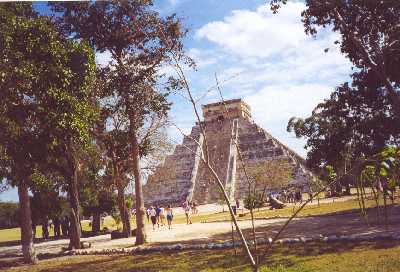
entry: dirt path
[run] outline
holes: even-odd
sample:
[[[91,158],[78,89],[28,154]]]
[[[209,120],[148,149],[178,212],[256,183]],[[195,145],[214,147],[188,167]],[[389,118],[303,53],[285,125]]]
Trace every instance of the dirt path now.
[[[219,222],[217,223],[194,223],[190,225],[182,224],[173,225],[172,229],[169,230],[168,227],[164,226],[153,230],[151,226],[146,226],[149,242],[154,243],[179,242],[192,240],[203,241],[209,240],[214,236],[223,234],[231,231],[231,226],[230,222]],[[135,237],[111,240],[111,234],[87,238],[82,238],[82,241],[87,241],[91,243],[93,248],[97,249],[102,248],[122,247],[133,246],[135,242]],[[38,253],[57,253],[61,251],[63,247],[68,247],[69,239],[60,239],[62,240],[49,241],[41,243],[35,244],[35,248]],[[0,247],[0,258],[6,255],[20,255],[20,246],[19,246]],[[262,220],[262,223],[267,225],[284,221],[284,219],[274,219],[270,220]],[[251,221],[247,220],[239,222],[241,228],[251,228]]]
[[[282,237],[291,237],[323,235],[360,234],[367,235],[382,232],[392,232],[400,230],[400,206],[398,205],[391,208],[390,213],[389,229],[385,229],[384,225],[378,223],[372,210],[369,215],[369,225],[356,213],[348,213],[310,217],[297,218],[292,222],[284,233]],[[182,224],[174,225],[170,231],[166,226],[153,230],[151,226],[146,226],[150,243],[166,243],[177,242],[184,243],[205,242],[231,239],[231,222],[215,222],[213,223],[195,223],[190,225]],[[135,241],[135,237],[112,240],[109,234],[95,237],[81,239],[91,243],[93,249],[124,247],[130,247],[134,245]],[[286,218],[278,218],[278,219],[256,220],[257,235],[262,237],[275,235]],[[49,241],[37,244],[35,246],[38,253],[57,253],[61,252],[63,247],[67,247],[69,240],[63,239],[61,240]],[[8,247],[0,247],[0,258],[7,256],[19,256],[21,253],[20,246],[10,246]],[[251,221],[247,220],[245,221],[239,221],[239,225],[248,236],[250,233]]]

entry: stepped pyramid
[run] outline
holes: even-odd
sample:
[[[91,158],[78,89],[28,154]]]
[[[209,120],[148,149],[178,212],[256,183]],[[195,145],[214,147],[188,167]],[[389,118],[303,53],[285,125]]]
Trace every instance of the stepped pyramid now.
[[[205,127],[210,159],[217,173],[224,185],[231,200],[245,198],[248,191],[248,185],[239,158],[235,142],[238,141],[240,152],[246,167],[272,160],[284,159],[288,161],[292,168],[292,179],[289,184],[295,184],[306,187],[312,176],[310,172],[306,170],[304,159],[274,138],[268,133],[252,121],[250,106],[240,99],[234,99],[219,103],[206,104],[202,106]],[[170,204],[177,205],[186,200],[195,201],[199,204],[212,203],[217,201],[220,197],[219,190],[209,171],[200,159],[201,154],[199,145],[204,145],[204,139],[200,133],[199,124],[197,123],[192,129],[190,135],[184,137],[181,145],[177,145],[172,155],[167,156],[163,165],[157,168],[154,174],[148,178],[147,184],[143,186],[145,205],[159,204],[164,205]]]

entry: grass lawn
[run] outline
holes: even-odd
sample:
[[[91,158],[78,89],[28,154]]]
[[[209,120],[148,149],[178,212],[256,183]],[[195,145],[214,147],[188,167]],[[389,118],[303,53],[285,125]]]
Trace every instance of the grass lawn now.
[[[354,199],[352,200],[342,201],[338,201],[331,203],[321,203],[320,205],[307,205],[304,209],[300,211],[299,216],[309,216],[327,214],[352,210],[359,209],[359,205],[358,200]],[[269,210],[269,208],[256,209],[253,215],[257,218],[273,217],[278,216],[284,217],[291,216],[295,210],[299,208],[299,205],[295,206],[292,206],[277,210]],[[193,222],[197,222],[206,221],[208,222],[216,220],[229,220],[230,218],[229,212],[219,213],[204,215],[193,215]],[[374,200],[370,199],[365,201],[366,208],[375,207],[376,205]],[[245,219],[250,219],[250,213],[247,211],[244,216],[238,218]],[[400,199],[398,197],[395,199],[395,203],[400,203]],[[312,202],[314,204],[317,202],[316,200]],[[380,205],[383,205],[382,200]],[[388,202],[389,205],[392,202]],[[241,213],[241,210],[238,211]]]
[[[20,228],[12,228],[10,229],[1,229],[0,232],[0,243],[4,242],[15,241],[21,240],[20,239]],[[102,227],[106,227],[110,229],[116,229],[117,227],[114,220],[111,218],[106,218]],[[80,223],[82,224],[82,229],[85,231],[90,231],[91,229],[90,225],[88,220],[84,220]],[[41,226],[37,226],[36,229],[36,237],[41,239],[42,235],[42,230]],[[55,235],[54,234],[54,230],[53,228],[49,228],[49,233],[50,237]]]
[[[394,272],[400,270],[400,244],[388,241],[379,242],[349,243],[329,243],[318,243],[299,245],[277,246],[265,257],[260,257],[261,265],[260,271],[269,272],[309,272],[313,271],[324,272],[332,271],[343,272]],[[241,271],[252,271],[246,261],[246,257],[240,251],[236,257],[234,251],[230,250],[212,250],[153,253],[145,255],[127,256],[118,255],[110,256],[75,256],[46,260],[41,260],[36,266],[21,266],[12,268],[6,271],[20,272],[24,271],[35,272],[44,271],[53,272],[57,271],[64,272],[94,271],[99,272],[158,271]]]

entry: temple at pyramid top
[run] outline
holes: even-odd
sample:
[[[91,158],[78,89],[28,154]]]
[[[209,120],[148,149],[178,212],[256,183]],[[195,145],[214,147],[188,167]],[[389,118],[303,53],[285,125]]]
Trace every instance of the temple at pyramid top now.
[[[247,119],[251,119],[251,110],[250,106],[241,99],[234,99],[230,100],[227,100],[223,102],[220,102],[203,105],[202,106],[204,120],[207,122],[226,119],[230,119],[242,117]]]

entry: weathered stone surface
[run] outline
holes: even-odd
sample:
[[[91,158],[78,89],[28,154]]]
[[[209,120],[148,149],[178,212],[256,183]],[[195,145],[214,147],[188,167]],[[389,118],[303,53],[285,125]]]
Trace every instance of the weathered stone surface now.
[[[210,159],[214,168],[224,185],[231,200],[236,199],[242,199],[246,196],[248,188],[244,173],[240,164],[235,143],[237,139],[242,157],[248,167],[272,160],[285,159],[292,165],[293,177],[292,183],[308,184],[311,173],[304,167],[305,160],[277,140],[251,120],[250,107],[240,99],[225,101],[228,112],[221,103],[214,103],[203,106],[204,124]],[[195,201],[199,204],[216,202],[220,195],[214,179],[209,170],[200,160],[201,152],[199,145],[204,146],[204,140],[200,133],[199,123],[192,128],[190,135],[184,137],[182,144],[176,147],[173,154],[167,157],[163,165],[157,169],[154,175],[150,176],[147,183],[144,187],[144,192],[146,205],[153,204],[169,204],[178,205],[186,200]],[[261,184],[259,190],[263,189]]]

